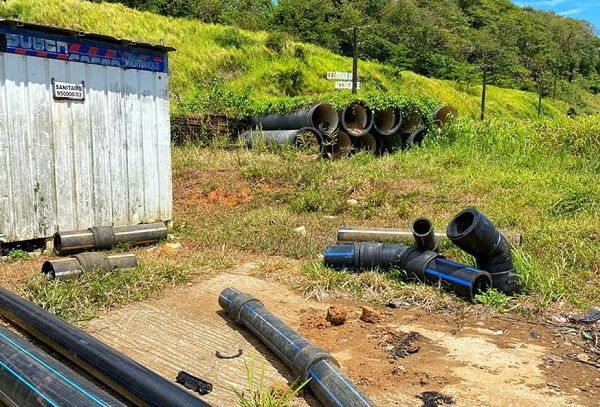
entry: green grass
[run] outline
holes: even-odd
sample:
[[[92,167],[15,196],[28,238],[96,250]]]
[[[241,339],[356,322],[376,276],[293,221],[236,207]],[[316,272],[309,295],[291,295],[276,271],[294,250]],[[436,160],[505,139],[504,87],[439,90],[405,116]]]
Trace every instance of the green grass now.
[[[350,100],[355,97],[348,91],[334,92],[333,82],[326,79],[327,71],[350,71],[352,66],[352,59],[339,56],[313,45],[297,43],[286,37],[279,38],[274,50],[272,34],[261,32],[246,32],[234,28],[160,16],[131,10],[118,4],[85,2],[81,0],[66,0],[59,2],[51,0],[9,0],[0,4],[0,16],[158,44],[161,40],[177,49],[169,58],[171,104],[173,112],[220,113],[241,116],[281,104],[282,98],[300,97],[302,101],[286,102],[287,110],[295,104],[304,104],[319,100]],[[398,97],[421,99],[426,96],[434,105],[451,104],[463,117],[478,117],[481,95],[481,83],[462,84],[422,77],[409,72],[401,72],[373,62],[359,60],[359,74],[361,78],[359,97],[372,100],[387,98],[398,102]],[[537,119],[537,94],[501,89],[489,86],[487,102],[487,117],[491,119]],[[600,97],[577,92],[575,88],[565,86],[558,95],[571,101],[578,111],[600,111]],[[562,101],[546,98],[543,104],[542,117],[565,116],[570,104]]]
[[[144,299],[152,295],[159,294],[168,287],[192,280],[191,267],[184,265],[175,266],[150,262],[146,262],[134,269],[116,270],[106,273],[95,272],[83,274],[80,278],[66,281],[54,280],[48,280],[43,274],[37,274],[26,281],[24,286],[20,288],[19,293],[24,298],[40,306],[54,314],[76,324],[82,324],[96,317],[99,311],[113,307]]]

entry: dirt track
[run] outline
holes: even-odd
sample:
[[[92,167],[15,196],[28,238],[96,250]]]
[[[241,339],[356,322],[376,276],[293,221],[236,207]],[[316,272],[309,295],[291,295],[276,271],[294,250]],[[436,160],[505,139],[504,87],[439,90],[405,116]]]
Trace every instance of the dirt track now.
[[[202,398],[213,406],[236,406],[232,387],[243,390],[247,384],[244,364],[254,352],[256,369],[265,361],[266,384],[293,381],[288,369],[246,329],[232,322],[217,304],[218,294],[228,286],[256,296],[265,306],[313,343],[324,347],[337,359],[343,372],[380,406],[402,406],[443,405],[443,399],[457,406],[521,406],[532,405],[555,406],[596,406],[600,385],[600,371],[585,363],[585,354],[578,345],[579,331],[561,332],[559,327],[475,314],[475,308],[467,308],[430,315],[417,308],[379,309],[380,322],[366,323],[360,320],[362,302],[335,303],[307,301],[277,282],[265,281],[255,277],[259,271],[256,264],[249,263],[234,271],[171,290],[161,298],[135,303],[102,316],[88,325],[87,331],[172,381],[181,369],[213,383],[214,391]],[[325,321],[326,309],[331,305],[346,307],[349,313],[345,324],[333,327]],[[425,404],[420,396],[431,391],[441,394],[439,401]],[[240,348],[244,352],[242,357],[227,360],[216,358],[215,351],[233,355]],[[306,393],[296,404],[318,406],[317,402]],[[411,352],[402,357],[396,356],[395,351],[409,346]]]

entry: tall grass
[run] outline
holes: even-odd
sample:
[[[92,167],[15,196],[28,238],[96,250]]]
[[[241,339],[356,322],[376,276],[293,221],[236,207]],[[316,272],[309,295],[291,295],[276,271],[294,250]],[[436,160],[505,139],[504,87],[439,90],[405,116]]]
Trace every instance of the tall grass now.
[[[119,4],[86,2],[82,0],[8,0],[0,4],[0,17],[17,19],[158,44],[161,40],[178,50],[171,53],[169,61],[171,105],[173,112],[224,113],[240,116],[257,109],[255,105],[263,100],[284,97],[304,96],[311,101],[329,99],[336,95],[349,99],[355,97],[348,91],[334,91],[334,83],[326,79],[327,71],[351,71],[352,59],[339,56],[313,45],[297,43],[285,36],[277,40],[277,47],[273,46],[273,35],[262,32],[247,32],[234,28],[160,16],[129,9]],[[359,61],[359,73],[361,84],[360,97],[364,98],[370,94],[403,95],[413,97],[427,96],[438,104],[452,104],[463,116],[478,117],[480,102],[480,84],[459,85],[452,82],[421,77],[410,72],[401,72],[373,62]],[[532,93],[512,91],[489,87],[487,104],[488,118],[521,119],[535,119],[537,114],[537,96]],[[543,117],[557,117],[566,114],[569,106],[564,102],[548,99],[543,104]],[[579,103],[594,106],[600,105],[596,98],[587,97]]]

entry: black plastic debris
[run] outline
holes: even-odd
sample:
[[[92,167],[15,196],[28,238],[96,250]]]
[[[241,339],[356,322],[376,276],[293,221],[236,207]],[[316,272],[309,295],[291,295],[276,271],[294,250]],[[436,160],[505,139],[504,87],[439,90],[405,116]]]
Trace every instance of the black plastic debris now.
[[[593,308],[581,314],[574,316],[570,316],[569,319],[570,321],[575,322],[586,324],[589,324],[597,322],[600,318],[600,308]]]
[[[443,404],[446,405],[451,405],[455,402],[453,397],[451,396],[444,395],[440,393],[433,391],[427,391],[422,393],[417,397],[423,400],[423,407],[437,407]]]
[[[197,392],[202,395],[205,395],[211,392],[213,388],[212,384],[208,382],[194,376],[184,371],[180,371],[176,378],[176,382],[181,384],[185,387],[192,390]]]
[[[242,356],[243,352],[242,348],[241,350],[240,348],[237,353],[230,355],[223,354],[219,351],[218,350],[215,352],[215,356],[218,358],[223,359],[233,359]]]

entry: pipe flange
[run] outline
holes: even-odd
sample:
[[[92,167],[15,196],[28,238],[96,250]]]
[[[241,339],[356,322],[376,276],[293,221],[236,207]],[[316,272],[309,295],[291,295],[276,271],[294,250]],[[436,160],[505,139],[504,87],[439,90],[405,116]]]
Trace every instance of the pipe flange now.
[[[263,306],[262,301],[260,301],[255,297],[251,295],[244,293],[239,294],[231,301],[229,313],[231,317],[235,322],[240,323],[240,318],[243,307],[247,304],[251,302],[256,302]]]
[[[97,250],[103,250],[112,248],[116,243],[116,239],[113,227],[107,226],[99,226],[88,228],[88,230],[93,234],[95,246],[94,248]]]
[[[333,362],[339,368],[339,364],[335,358],[323,348],[315,345],[308,345],[298,351],[293,360],[292,367],[295,373],[299,376],[301,381],[303,382],[307,380],[309,376],[309,372],[312,366],[317,362],[321,360],[328,360]]]
[[[96,270],[103,272],[107,272],[111,271],[112,267],[110,262],[107,256],[104,253],[88,252],[78,254],[71,256],[78,261],[81,267],[82,271],[87,273]]]

